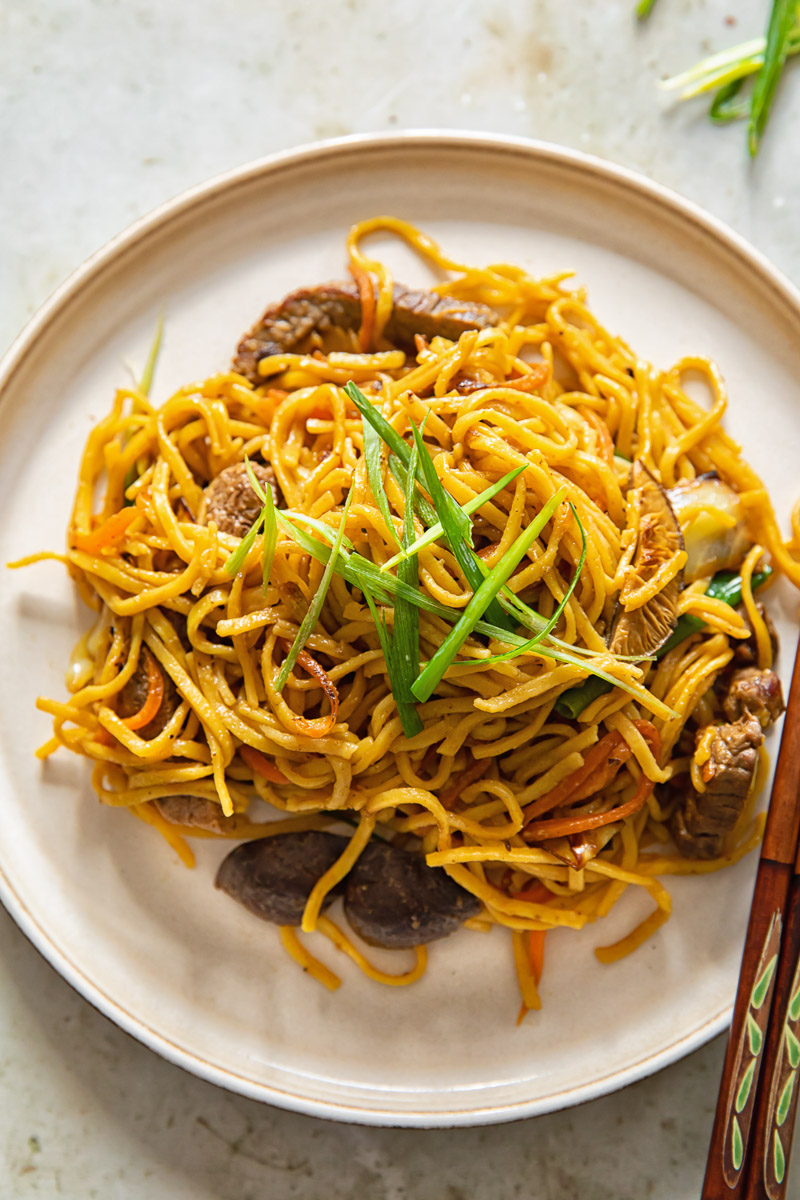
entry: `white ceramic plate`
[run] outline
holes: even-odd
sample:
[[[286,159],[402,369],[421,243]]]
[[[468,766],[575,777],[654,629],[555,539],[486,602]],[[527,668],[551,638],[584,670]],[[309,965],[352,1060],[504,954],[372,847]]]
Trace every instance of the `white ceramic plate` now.
[[[392,991],[370,983],[325,946],[320,953],[344,975],[344,985],[332,996],[296,968],[282,952],[277,934],[211,887],[221,846],[199,841],[197,870],[186,871],[154,832],[120,812],[99,808],[90,788],[87,764],[60,753],[42,769],[31,753],[48,735],[48,720],[33,709],[37,694],[62,695],[65,660],[84,617],[61,567],[50,563],[0,577],[4,652],[0,669],[0,891],[11,914],[63,976],[112,1019],[162,1055],[207,1079],[250,1096],[308,1113],[373,1123],[431,1125],[483,1123],[545,1112],[606,1093],[675,1060],[723,1029],[729,1018],[755,863],[751,860],[710,878],[674,880],[675,917],[636,954],[614,967],[599,966],[591,950],[616,938],[645,914],[647,902],[631,893],[602,926],[550,935],[543,1012],[516,1027],[518,999],[507,935],[463,932],[431,948],[429,974],[414,988]],[[728,425],[765,477],[783,514],[794,500],[800,415],[794,394],[800,371],[800,297],[763,260],[710,218],[653,184],[596,160],[547,146],[481,136],[424,134],[340,141],[267,160],[188,193],[133,227],[87,263],[35,318],[4,363],[0,417],[0,561],[61,544],[82,443],[126,376],[123,361],[142,364],[159,310],[167,311],[165,347],[156,377],[155,397],[226,366],[239,336],[269,301],[300,285],[343,275],[345,231],[355,219],[386,212],[409,218],[437,237],[449,253],[467,262],[513,261],[541,274],[573,267],[604,323],[659,365],[691,351],[712,355],[722,364],[732,396]],[[430,281],[412,254],[390,247],[396,275],[412,284]]]

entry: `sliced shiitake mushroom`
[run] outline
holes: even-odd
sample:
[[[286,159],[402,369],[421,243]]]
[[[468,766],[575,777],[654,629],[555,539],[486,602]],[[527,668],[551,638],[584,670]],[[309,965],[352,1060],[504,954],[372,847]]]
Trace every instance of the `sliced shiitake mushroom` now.
[[[422,856],[408,852],[388,843],[372,841],[366,847],[346,880],[344,905],[346,918],[356,933],[370,945],[392,949],[409,948],[440,939],[455,931],[467,918],[477,915],[481,905],[475,897],[457,884],[440,868],[429,867]]]
[[[631,569],[637,587],[650,581],[661,566],[684,547],[680,527],[665,490],[641,461],[637,460],[632,467],[631,486],[639,492],[638,538]],[[608,646],[613,653],[625,656],[646,657],[653,654],[667,641],[677,622],[677,603],[683,584],[683,571],[679,573],[654,596],[638,608],[626,611],[623,604],[619,602],[610,630]]]
[[[347,845],[347,838],[320,831],[305,831],[255,840],[241,844],[228,854],[218,869],[215,884],[259,918],[281,925],[299,925],[310,893],[317,881],[338,859]],[[326,905],[343,890],[341,884],[327,894]]]
[[[682,481],[668,491],[667,495],[672,508],[681,526],[687,558],[683,574],[687,582],[711,576],[720,570],[733,569],[740,565],[751,544],[747,531],[741,499],[737,492],[713,471],[691,480]]]

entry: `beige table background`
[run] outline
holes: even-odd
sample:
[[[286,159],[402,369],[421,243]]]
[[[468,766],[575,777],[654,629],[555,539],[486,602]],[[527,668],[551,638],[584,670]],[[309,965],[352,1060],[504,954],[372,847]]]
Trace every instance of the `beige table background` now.
[[[734,226],[800,284],[800,67],[787,79],[759,161],[747,161],[742,126],[714,130],[700,105],[668,111],[655,81],[714,50],[761,32],[768,0],[659,0],[652,21],[639,29],[632,17],[633,0],[255,0],[0,0],[0,349],[9,343],[45,296],[96,247],[161,200],[232,165],[320,137],[407,127],[474,128],[543,138],[611,158],[682,192]],[[673,1200],[698,1196],[722,1056],[722,1039],[648,1081],[575,1110],[505,1126],[455,1131],[383,1130],[337,1125],[284,1112],[228,1095],[163,1062],[110,1024],[62,982],[0,909],[0,1197],[123,1200],[312,1200],[402,1200],[511,1200]],[[789,1195],[800,1198],[800,1160]]]

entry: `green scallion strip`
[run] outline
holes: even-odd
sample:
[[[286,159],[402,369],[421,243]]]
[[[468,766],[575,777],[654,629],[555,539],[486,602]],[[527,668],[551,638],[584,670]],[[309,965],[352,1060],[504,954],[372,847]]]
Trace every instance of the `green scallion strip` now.
[[[422,522],[429,527],[439,524],[436,511],[418,486],[415,488],[414,507]],[[389,469],[403,492],[405,494],[408,471],[406,467],[395,454],[390,453],[388,461]]]
[[[137,384],[138,389],[144,396],[149,396],[162,344],[164,327],[164,313],[162,312],[158,318],[155,334],[149,350],[142,374]]]
[[[345,386],[345,391],[363,417],[370,422],[402,464],[408,469],[411,453],[410,447],[354,383],[350,381]],[[458,539],[450,547],[474,593],[480,585],[484,576],[469,545],[463,539]],[[512,627],[508,617],[494,598],[487,613],[497,625]],[[445,491],[444,503],[456,522],[455,512],[460,512],[457,502]],[[437,512],[435,519],[442,520],[442,513]],[[422,470],[418,468],[417,477],[422,476]],[[425,483],[424,476],[419,481]]]
[[[574,505],[570,501],[570,506],[579,528],[582,545],[581,555],[571,581],[562,599],[551,617],[542,630],[522,646],[518,646],[508,651],[479,660],[482,665],[510,660],[533,649],[552,633],[573,593],[584,566],[587,552],[587,542],[585,532]]]
[[[323,536],[332,545],[336,537],[336,530],[323,521],[312,517],[304,513],[288,509],[283,511],[278,510],[278,515],[288,519],[308,526]],[[350,538],[343,536],[342,541],[342,548],[349,551],[353,550],[353,544]]]
[[[224,565],[225,572],[234,578],[241,569],[260,531],[265,515],[263,507],[257,518],[237,548],[229,556]]]
[[[427,490],[432,500],[448,542],[452,550],[459,540],[467,543],[470,547],[473,545],[472,524],[469,517],[445,490],[437,474],[435,465],[420,433],[413,421],[410,421],[415,447]]]
[[[394,675],[393,692],[398,711],[406,737],[412,737],[423,730],[423,724],[415,707],[412,686],[420,671],[419,632],[419,606],[397,596],[394,611],[394,634],[392,648]],[[413,515],[413,504],[417,463],[417,445],[412,450],[408,470],[403,527],[402,544],[404,548],[412,543],[415,535]],[[417,556],[413,555],[398,565],[398,580],[418,592],[419,588]]]
[[[550,519],[563,498],[566,490],[563,486],[555,493],[525,530],[520,533],[509,549],[481,582],[463,611],[457,623],[431,658],[412,688],[412,692],[419,701],[428,700],[465,641],[488,608],[490,602],[510,577],[536,538]]]
[[[459,619],[456,611],[438,602],[421,589],[415,590],[404,585],[395,576],[382,574],[377,566],[357,553],[345,554],[340,549],[334,569],[348,582],[366,595],[369,591],[375,600],[391,606],[394,597],[401,596],[416,604],[421,609],[451,623]],[[611,687],[618,687],[636,698],[636,690],[593,663],[579,656],[578,649],[551,637],[547,643],[533,651],[543,658],[572,665],[603,681]],[[327,564],[333,556],[332,548],[298,528],[278,510],[277,515],[279,523],[290,536],[313,557]],[[474,631],[488,638],[510,646],[524,646],[529,639],[480,619],[475,625]],[[590,652],[593,657],[601,657],[598,652]]]
[[[352,487],[345,503],[337,533],[328,561],[325,566],[322,578],[281,669],[275,684],[278,694],[282,691],[288,679],[289,675],[314,628],[320,616],[339,554],[347,518],[354,493]]]
[[[462,510],[466,515],[471,515],[501,492],[521,474],[527,468],[524,464],[509,472],[500,479],[464,504]],[[381,571],[385,572],[412,554],[417,554],[419,550],[434,542],[444,534],[444,526],[438,521],[409,546],[401,551],[381,566]]]
[[[763,64],[755,82],[751,103],[748,133],[748,144],[750,155],[755,157],[760,146],[777,85],[788,55],[790,38],[796,24],[798,7],[797,0],[773,0],[767,32]]]
[[[712,122],[719,124],[726,124],[749,116],[750,108],[750,98],[742,99],[738,98],[745,79],[741,77],[731,81],[719,89],[715,96],[709,109],[709,116]]]
[[[397,539],[388,501],[382,478],[382,440],[374,426],[362,415],[363,445],[368,478],[372,493],[385,524],[389,537],[397,543]]]
[[[262,556],[262,592],[266,594],[268,586],[277,543],[277,520],[274,500],[271,487],[267,491],[267,503],[262,510],[264,518],[264,534]]]
[[[638,19],[643,20],[649,16],[655,4],[655,0],[639,0],[635,11]]]

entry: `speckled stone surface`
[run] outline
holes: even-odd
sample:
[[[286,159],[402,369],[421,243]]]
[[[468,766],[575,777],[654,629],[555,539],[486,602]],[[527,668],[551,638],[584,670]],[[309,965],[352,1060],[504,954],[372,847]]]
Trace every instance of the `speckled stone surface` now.
[[[799,283],[800,70],[786,79],[760,160],[748,162],[741,126],[713,129],[700,105],[668,110],[655,82],[706,53],[759,33],[768,0],[659,0],[650,23],[639,29],[632,17],[633,0],[325,0],[152,0],[0,0],[0,267],[0,349],[11,340],[53,287],[105,240],[165,198],[232,165],[324,136],[410,127],[470,128],[541,137],[611,158],[675,188],[730,223]],[[46,965],[4,913],[0,915],[0,1193],[4,1198],[65,1197],[69,1200],[244,1200],[324,1197],[328,1200],[502,1200],[516,1196],[550,1200],[671,1200],[698,1196],[723,1050],[721,1039],[648,1081],[575,1110],[505,1126],[459,1131],[399,1131],[342,1126],[279,1111],[226,1094],[165,1063],[99,1016]],[[788,1194],[800,1198],[800,1166]]]

